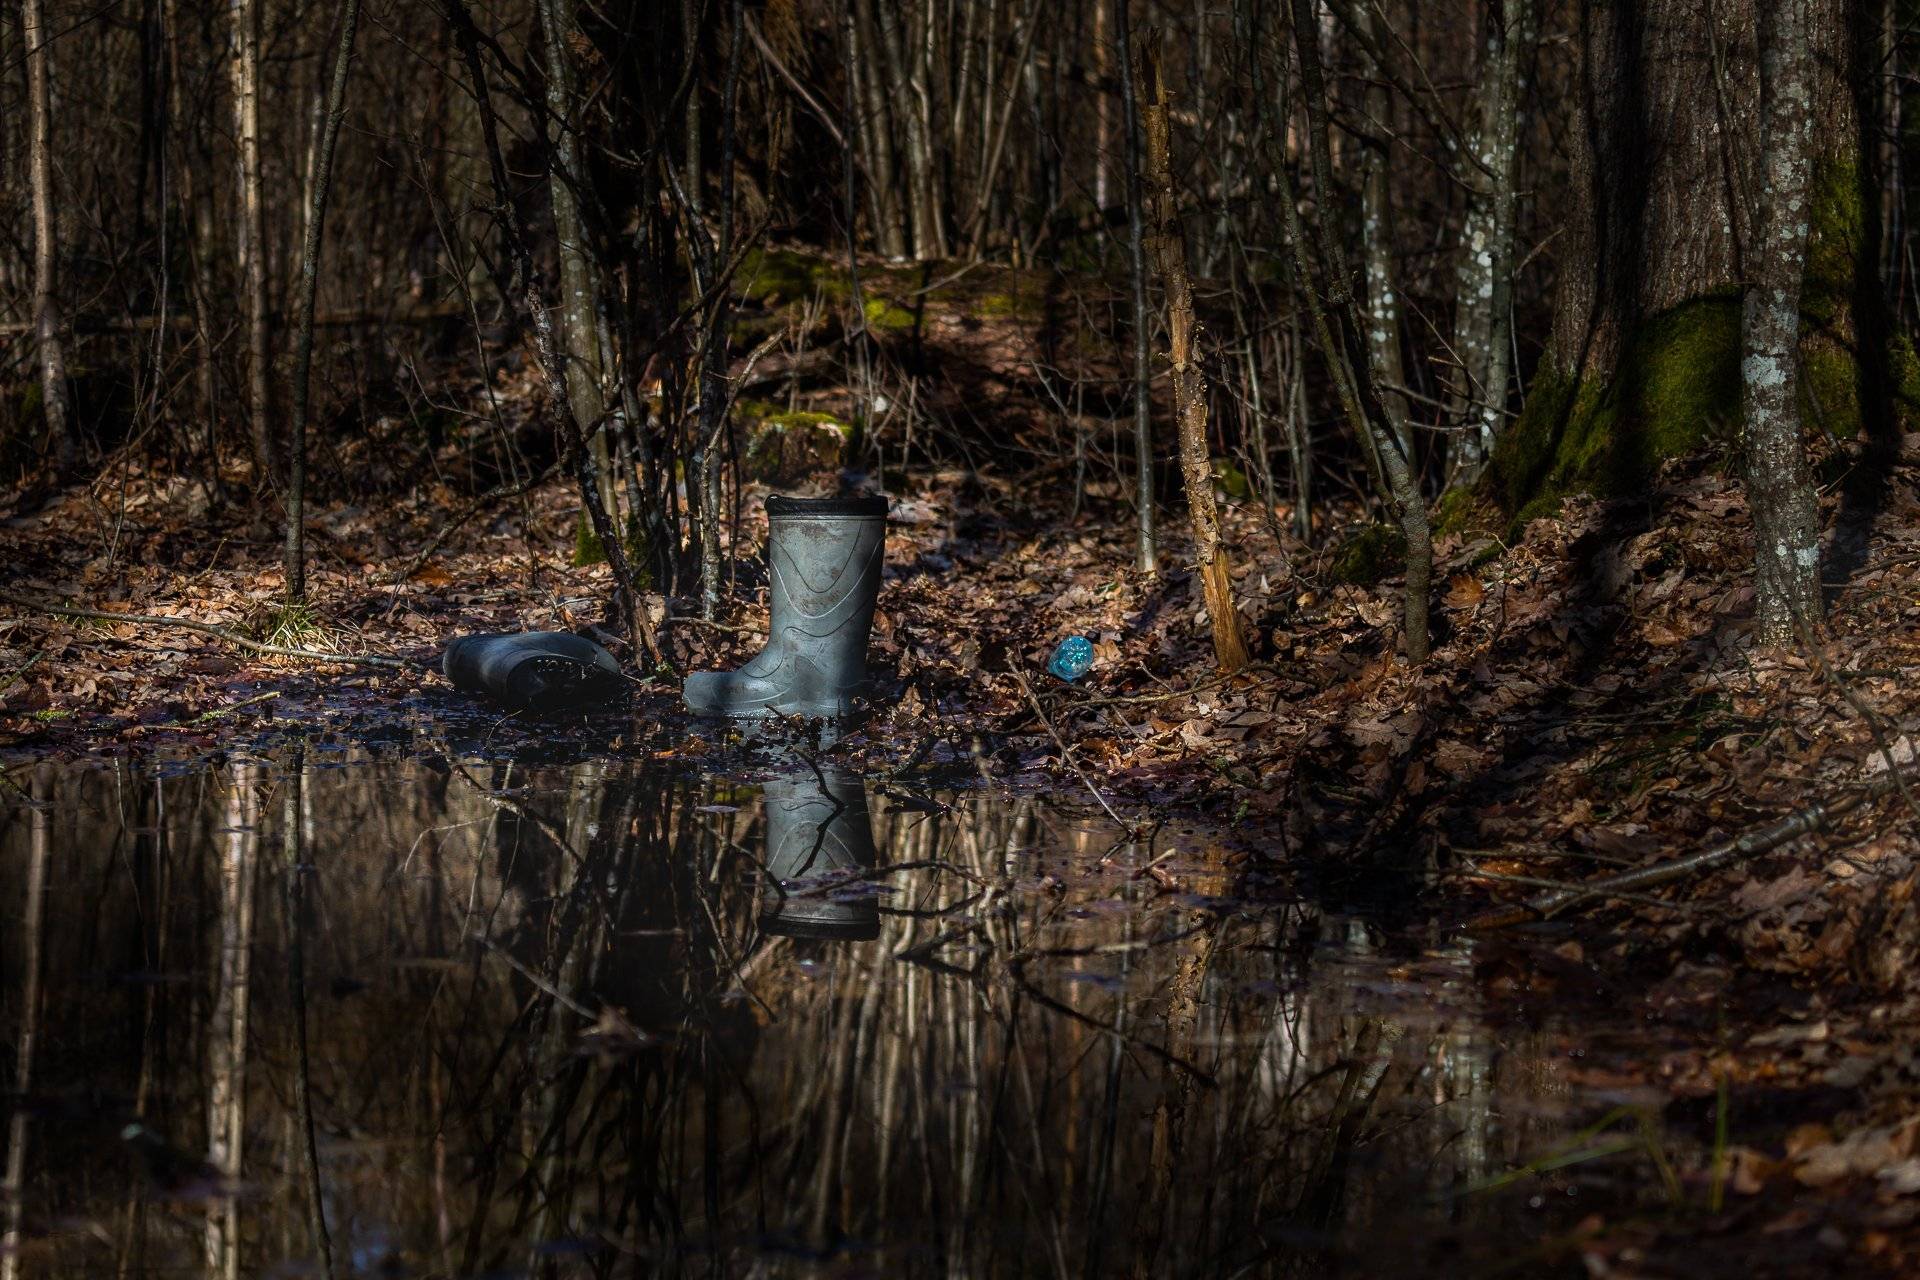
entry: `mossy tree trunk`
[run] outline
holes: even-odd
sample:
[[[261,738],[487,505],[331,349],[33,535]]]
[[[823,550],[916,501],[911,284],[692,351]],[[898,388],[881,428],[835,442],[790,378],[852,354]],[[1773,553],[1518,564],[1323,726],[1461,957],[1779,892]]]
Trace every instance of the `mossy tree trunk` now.
[[[1741,396],[1742,294],[1757,264],[1763,129],[1757,33],[1774,0],[1610,0],[1577,8],[1572,36],[1579,62],[1579,111],[1570,131],[1569,186],[1553,329],[1520,421],[1498,442],[1481,490],[1511,515],[1539,510],[1567,491],[1640,492],[1660,462],[1734,429]],[[1877,413],[1885,395],[1882,327],[1860,313],[1860,300],[1879,297],[1867,219],[1874,211],[1859,195],[1865,161],[1850,80],[1876,52],[1875,41],[1856,39],[1866,0],[1807,0],[1813,133],[1809,158],[1808,239],[1800,297],[1799,363],[1818,385],[1815,421],[1842,434]]]

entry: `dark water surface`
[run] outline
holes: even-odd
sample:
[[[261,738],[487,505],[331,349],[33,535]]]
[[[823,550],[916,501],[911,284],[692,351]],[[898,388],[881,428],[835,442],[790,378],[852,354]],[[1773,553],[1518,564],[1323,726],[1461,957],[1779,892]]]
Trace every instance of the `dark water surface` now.
[[[0,1276],[321,1275],[315,1208],[323,1213],[335,1274],[833,1276],[1402,1275],[1579,1273],[1578,1250],[1558,1247],[1590,1212],[1656,1211],[1675,1190],[1660,1172],[1690,1139],[1663,1133],[1656,1101],[1594,1085],[1601,1031],[1490,1025],[1482,1006],[1488,966],[1469,943],[1237,896],[1235,856],[1203,832],[1170,830],[1131,844],[1081,798],[906,792],[798,760],[770,780],[706,778],[631,759],[534,768],[475,759],[384,759],[348,754],[15,768],[0,798],[0,1071],[10,1109]]]

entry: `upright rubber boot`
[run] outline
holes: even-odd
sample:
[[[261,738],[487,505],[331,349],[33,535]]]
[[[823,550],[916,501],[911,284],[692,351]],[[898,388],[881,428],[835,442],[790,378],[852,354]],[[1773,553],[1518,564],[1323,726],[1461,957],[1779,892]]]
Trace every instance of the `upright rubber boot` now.
[[[862,878],[876,858],[863,778],[849,771],[824,765],[818,778],[811,772],[768,781],[763,788],[767,823],[767,870],[777,883],[764,891],[760,926],[763,933],[781,936],[844,940],[872,940],[879,935],[877,894]]]
[[[850,714],[867,688],[866,651],[883,568],[886,499],[796,499],[774,496],[765,503],[769,518],[770,632],[762,652],[735,672],[692,674],[683,685],[684,702],[695,714],[762,718],[775,713],[815,719],[836,719]]]
[[[562,631],[463,636],[449,643],[443,657],[443,671],[455,687],[467,692],[484,694],[516,709],[539,712],[586,708],[607,703],[620,696],[624,682],[617,662],[603,647],[589,640]]]

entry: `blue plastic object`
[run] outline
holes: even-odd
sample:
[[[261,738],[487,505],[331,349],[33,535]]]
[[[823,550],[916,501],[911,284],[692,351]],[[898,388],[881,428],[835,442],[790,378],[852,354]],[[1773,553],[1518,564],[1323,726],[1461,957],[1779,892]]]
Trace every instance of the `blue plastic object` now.
[[[1049,673],[1070,683],[1085,675],[1092,667],[1094,660],[1094,646],[1086,637],[1075,635],[1062,640],[1053,651],[1046,668]]]

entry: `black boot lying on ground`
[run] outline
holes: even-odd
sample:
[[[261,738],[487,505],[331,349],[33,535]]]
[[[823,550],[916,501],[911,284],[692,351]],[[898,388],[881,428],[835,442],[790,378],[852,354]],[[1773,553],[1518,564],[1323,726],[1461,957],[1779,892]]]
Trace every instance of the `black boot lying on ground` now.
[[[442,670],[455,687],[467,692],[485,694],[515,709],[539,712],[587,708],[608,703],[621,695],[625,684],[617,662],[603,647],[579,636],[557,632],[530,632],[526,633],[464,636],[451,641],[444,653]]]
[[[687,706],[697,714],[760,717],[776,714],[833,720],[854,712],[856,700],[866,693],[866,649],[879,590],[884,557],[885,499],[795,499],[776,496],[767,499],[770,625],[768,642],[762,652],[735,672],[698,673],[687,678],[682,692]]]
[[[777,882],[763,889],[760,928],[768,935],[845,940],[872,940],[879,935],[878,897],[862,877],[874,864],[875,850],[863,778],[849,771],[826,764],[817,775],[811,772],[768,781],[763,788],[767,827],[766,872]]]

